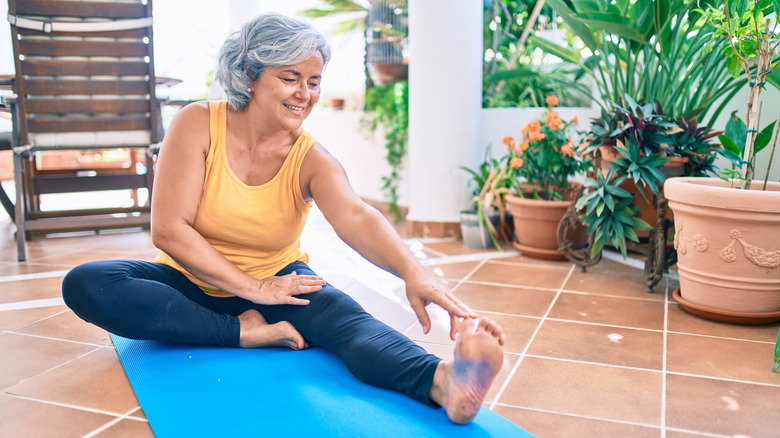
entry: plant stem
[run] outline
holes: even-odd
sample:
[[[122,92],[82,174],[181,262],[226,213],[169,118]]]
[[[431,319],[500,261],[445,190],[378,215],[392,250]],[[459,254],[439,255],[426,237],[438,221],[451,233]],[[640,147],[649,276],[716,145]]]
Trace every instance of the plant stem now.
[[[763,186],[762,190],[766,190],[769,175],[772,163],[772,161],[775,151],[779,134],[780,136],[780,119],[778,119],[774,140],[769,158],[767,169]]]

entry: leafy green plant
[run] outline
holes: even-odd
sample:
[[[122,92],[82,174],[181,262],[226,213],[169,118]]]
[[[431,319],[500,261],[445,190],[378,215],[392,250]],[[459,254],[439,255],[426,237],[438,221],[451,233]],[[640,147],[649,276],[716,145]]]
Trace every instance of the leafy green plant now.
[[[619,249],[625,258],[627,256],[626,239],[636,242],[640,241],[634,229],[652,229],[647,223],[638,218],[639,208],[633,204],[634,195],[619,186],[629,177],[625,174],[618,176],[618,168],[611,168],[606,175],[599,171],[595,171],[595,178],[588,178],[584,184],[588,190],[584,196],[580,197],[575,205],[576,210],[583,210],[583,222],[588,228],[588,233],[594,236],[592,251],[593,256],[597,255],[605,245],[610,243]]]
[[[723,147],[721,154],[727,158],[732,164],[732,168],[723,170],[721,178],[729,182],[739,181],[741,186],[747,185],[747,179],[745,175],[737,169],[746,166],[754,167],[753,161],[756,154],[768,146],[771,139],[776,122],[773,122],[762,129],[755,138],[754,143],[754,151],[753,158],[748,161],[744,159],[748,135],[747,128],[745,122],[736,115],[736,111],[734,111],[726,125],[725,133],[720,135],[718,138]]]
[[[579,82],[583,75],[579,68],[547,62],[525,42],[532,29],[536,31],[556,28],[555,12],[541,0],[495,0],[485,2],[484,19],[483,107],[544,107],[544,96],[556,94],[564,106],[589,106],[586,87]]]
[[[581,212],[581,219],[595,237],[591,255],[596,256],[608,243],[614,246],[627,258],[627,241],[640,242],[635,230],[649,230],[654,227],[638,217],[639,209],[634,195],[619,185],[629,181],[638,187],[637,191],[649,205],[653,204],[644,187],[656,197],[667,176],[661,169],[674,157],[684,157],[686,164],[682,174],[694,176],[702,176],[715,171],[713,164],[719,147],[710,141],[720,133],[699,124],[695,117],[689,121],[682,117],[675,120],[666,115],[657,101],[655,106],[644,103],[638,103],[628,95],[621,99],[629,104],[625,107],[614,105],[611,112],[602,111],[601,117],[594,120],[587,140],[591,143],[585,151],[597,157],[601,154],[600,146],[614,147],[616,155],[607,168],[602,167],[585,181],[586,193],[578,199],[575,208]]]
[[[382,177],[383,187],[389,202],[390,211],[394,216],[395,222],[401,222],[402,216],[398,204],[399,197],[398,189],[403,161],[407,151],[408,131],[408,84],[405,80],[389,85],[378,85],[369,89],[366,94],[366,111],[362,120],[362,126],[374,133],[379,125],[383,125],[385,137],[386,160],[390,166],[391,170],[389,174]]]
[[[778,331],[778,337],[776,343],[775,351],[774,356],[774,364],[772,370],[774,372],[776,372],[780,367],[780,331]]]
[[[771,129],[760,130],[758,123],[759,98],[768,81],[780,88],[780,75],[774,70],[780,62],[777,53],[780,47],[780,28],[777,20],[780,15],[780,3],[776,0],[724,0],[723,4],[713,5],[699,11],[705,16],[708,23],[715,27],[713,39],[720,38],[728,41],[730,50],[725,51],[728,57],[726,64],[733,77],[744,75],[750,88],[746,111],[746,121],[744,143],[739,119],[733,115],[730,122],[735,138],[731,137],[728,129],[726,135],[731,141],[723,145],[727,150],[738,155],[739,160],[732,159],[733,163],[741,166],[742,188],[749,189],[753,178],[755,155],[760,146],[759,136],[771,136]],[[774,13],[774,19],[767,18]]]
[[[689,119],[709,114],[709,125],[713,124],[723,107],[746,81],[730,77],[726,63],[726,55],[720,49],[729,45],[725,38],[711,39],[713,28],[696,9],[697,0],[651,0],[639,1],[619,0],[608,2],[585,0],[547,0],[568,28],[581,40],[585,50],[570,50],[537,36],[529,39],[529,43],[582,69],[595,85],[594,99],[607,109],[612,102],[623,105],[622,97],[626,95],[648,102],[658,101],[672,119],[683,117]],[[705,52],[708,45],[714,49]]]

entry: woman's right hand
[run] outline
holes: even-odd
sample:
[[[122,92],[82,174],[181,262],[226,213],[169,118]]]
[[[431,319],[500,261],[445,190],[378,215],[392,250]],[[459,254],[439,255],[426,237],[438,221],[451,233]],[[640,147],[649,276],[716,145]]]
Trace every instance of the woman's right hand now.
[[[306,294],[321,290],[326,283],[322,277],[309,275],[298,275],[294,270],[292,273],[282,276],[274,276],[258,281],[259,286],[248,299],[256,304],[271,305],[280,305],[284,304],[297,305],[305,305],[309,304],[309,300],[294,297],[297,295]]]

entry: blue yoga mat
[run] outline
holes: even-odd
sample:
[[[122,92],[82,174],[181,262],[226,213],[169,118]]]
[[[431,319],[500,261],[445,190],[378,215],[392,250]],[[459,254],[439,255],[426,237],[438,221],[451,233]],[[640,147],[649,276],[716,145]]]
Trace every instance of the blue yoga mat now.
[[[527,432],[495,413],[483,407],[473,422],[464,426],[452,424],[442,409],[433,409],[396,392],[370,386],[356,379],[336,356],[321,347],[298,351],[276,348],[250,350],[130,340],[112,334],[112,339],[130,382],[155,435],[159,438],[188,436],[253,437],[470,437],[532,437]]]

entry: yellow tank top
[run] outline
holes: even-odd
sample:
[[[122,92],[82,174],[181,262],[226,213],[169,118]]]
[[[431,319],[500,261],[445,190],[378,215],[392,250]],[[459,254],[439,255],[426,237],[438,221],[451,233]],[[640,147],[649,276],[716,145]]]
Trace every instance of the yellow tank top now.
[[[210,101],[210,147],[205,163],[205,181],[193,228],[197,231],[226,258],[252,277],[260,279],[272,276],[287,265],[295,261],[308,262],[308,255],[300,251],[300,237],[311,205],[306,203],[301,191],[299,176],[301,164],[307,152],[314,143],[313,138],[304,130],[290,151],[278,173],[267,183],[257,186],[245,185],[230,169],[226,153],[226,119],[227,113],[225,101]],[[180,271],[209,295],[221,297],[234,296],[194,277],[161,250],[154,261],[171,266]]]

